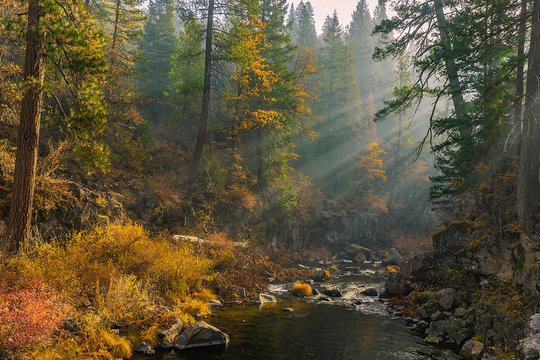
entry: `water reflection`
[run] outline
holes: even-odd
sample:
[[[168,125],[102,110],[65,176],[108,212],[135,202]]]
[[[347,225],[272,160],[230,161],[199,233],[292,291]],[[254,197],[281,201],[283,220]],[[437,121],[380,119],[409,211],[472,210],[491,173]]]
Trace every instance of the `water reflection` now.
[[[309,359],[332,360],[365,360],[422,359],[415,351],[420,345],[420,339],[410,332],[401,320],[387,318],[377,314],[367,314],[349,307],[300,301],[295,299],[290,299],[274,304],[269,304],[260,308],[253,304],[229,305],[216,311],[207,321],[229,334],[231,340],[228,348],[223,352],[198,352],[161,354],[157,359],[194,360],[221,359],[248,360],[305,360]],[[293,312],[284,311],[288,307],[294,308]]]

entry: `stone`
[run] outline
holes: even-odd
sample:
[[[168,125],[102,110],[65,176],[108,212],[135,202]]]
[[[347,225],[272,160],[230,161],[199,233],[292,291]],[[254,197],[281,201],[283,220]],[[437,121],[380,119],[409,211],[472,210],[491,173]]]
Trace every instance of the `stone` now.
[[[460,307],[461,308],[457,308],[454,312],[454,315],[457,317],[461,318],[466,316],[467,312],[468,311],[464,308]]]
[[[535,334],[540,333],[540,313],[538,314],[532,315],[530,318],[529,327],[531,330],[533,334]]]
[[[420,292],[415,294],[414,297],[415,301],[420,304],[424,304],[428,302],[429,300],[433,299],[435,295],[434,294],[432,291],[423,291],[425,292]]]
[[[540,359],[540,334],[537,333],[520,341],[519,348],[523,355],[523,360],[536,360]]]
[[[318,282],[320,282],[331,279],[331,275],[329,271],[319,269],[312,273],[310,277],[313,281]]]
[[[436,312],[432,314],[430,318],[432,322],[433,321],[443,320],[448,317],[443,313],[439,311],[436,311]]]
[[[210,325],[203,321],[198,321],[183,331],[180,335],[174,342],[174,347],[179,350],[192,348],[214,346],[227,346],[229,341],[228,335],[211,325]]]
[[[366,288],[362,293],[363,295],[368,296],[377,296],[378,294],[377,290],[374,288]]]
[[[405,278],[402,274],[395,272],[397,273],[390,273],[388,277],[385,282],[385,292],[388,297],[401,297],[406,296],[412,292],[412,288]]]
[[[421,306],[417,311],[417,315],[423,320],[429,320],[431,319],[431,315],[437,311],[439,307],[438,302],[432,300]]]
[[[149,344],[145,342],[141,342],[135,349],[136,352],[143,353],[147,355],[154,355],[155,353],[155,352]]]
[[[159,348],[164,349],[171,349],[175,346],[169,340],[165,339],[166,340],[161,341],[159,345]]]
[[[312,287],[312,295],[318,295],[319,293],[319,292],[316,288]]]
[[[331,301],[331,298],[325,295],[321,295],[318,299],[319,301],[323,301],[326,302]]]
[[[477,341],[472,340],[468,340],[463,346],[460,352],[460,356],[461,356],[466,360],[479,360],[481,359],[483,355],[484,347],[482,343]]]
[[[449,310],[453,308],[457,303],[457,293],[454,289],[450,288],[439,290],[436,294],[439,304],[444,310]]]
[[[174,341],[178,336],[182,330],[184,323],[180,320],[176,320],[178,321],[169,328],[161,331],[157,333],[158,337],[161,341],[160,346],[161,348],[167,348],[165,349],[171,348]],[[161,346],[163,344],[164,347]],[[170,347],[166,347],[170,345]]]
[[[261,293],[260,293],[255,301],[255,303],[260,304],[270,303],[274,303],[278,301],[277,300],[275,296],[269,294]]]
[[[393,248],[389,250],[389,254],[383,259],[382,265],[385,266],[394,265],[398,265],[404,262],[405,262],[405,260],[401,254],[399,253],[397,249]]]
[[[222,304],[219,300],[211,299],[208,302],[208,304],[212,307],[222,307],[224,306],[223,303]]]
[[[325,295],[336,298],[338,297],[342,297],[342,296],[341,292],[337,289],[322,289],[321,292]]]
[[[428,335],[425,339],[426,342],[433,344],[438,344],[441,340],[438,336],[434,335]]]
[[[422,347],[420,348],[419,348],[415,351],[420,355],[426,356],[428,357],[432,357],[436,353],[435,349],[434,349],[430,347]]]
[[[440,360],[461,360],[461,358],[453,352],[450,350],[443,350],[440,355],[435,356],[435,359]]]
[[[281,311],[288,312],[292,312],[295,310],[292,308],[283,308],[283,310]]]

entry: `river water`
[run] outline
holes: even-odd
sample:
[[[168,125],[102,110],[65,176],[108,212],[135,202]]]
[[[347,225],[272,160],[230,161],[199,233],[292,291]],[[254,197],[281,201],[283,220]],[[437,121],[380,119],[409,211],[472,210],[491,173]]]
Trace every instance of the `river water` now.
[[[204,320],[228,334],[231,340],[227,349],[202,350],[177,353],[173,351],[165,353],[160,352],[152,358],[162,360],[208,360],[212,359],[231,360],[375,360],[424,359],[415,350],[425,344],[422,339],[408,328],[404,320],[389,315],[384,305],[372,298],[360,294],[367,287],[375,287],[381,290],[383,279],[370,270],[362,270],[355,273],[348,272],[340,273],[336,278],[323,284],[324,287],[340,289],[343,296],[329,301],[318,300],[314,297],[308,300],[300,299],[290,296],[286,290],[290,288],[290,284],[271,285],[270,290],[278,299],[277,303],[267,304],[260,306],[253,304],[227,304],[222,308],[213,309],[213,314]],[[144,359],[138,355],[135,359]]]

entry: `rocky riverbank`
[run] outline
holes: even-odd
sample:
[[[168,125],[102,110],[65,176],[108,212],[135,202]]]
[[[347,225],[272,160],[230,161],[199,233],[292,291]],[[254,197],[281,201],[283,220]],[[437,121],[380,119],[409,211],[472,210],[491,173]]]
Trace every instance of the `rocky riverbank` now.
[[[501,237],[498,242],[489,241],[489,236],[480,237],[481,229],[469,220],[449,224],[434,234],[434,252],[418,256],[401,264],[401,272],[388,275],[385,286],[389,301],[394,308],[415,319],[415,326],[424,334],[426,343],[435,344],[438,348],[419,351],[434,359],[489,359],[493,358],[540,359],[540,340],[537,323],[540,300],[539,294],[540,286],[539,268],[540,262],[540,245],[525,237],[511,236]]]

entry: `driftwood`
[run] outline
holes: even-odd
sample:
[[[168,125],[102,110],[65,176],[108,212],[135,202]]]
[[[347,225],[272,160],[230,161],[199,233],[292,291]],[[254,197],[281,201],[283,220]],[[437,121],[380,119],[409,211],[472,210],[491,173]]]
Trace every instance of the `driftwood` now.
[[[173,235],[172,240],[176,242],[187,242],[198,245],[202,245],[206,244],[212,246],[221,246],[225,245],[226,246],[239,247],[243,248],[247,247],[247,243],[245,242],[227,242],[223,244],[219,242],[216,242],[202,239],[194,236],[180,235]]]

